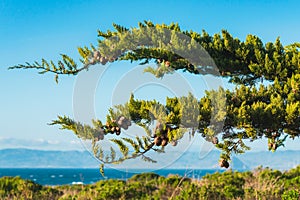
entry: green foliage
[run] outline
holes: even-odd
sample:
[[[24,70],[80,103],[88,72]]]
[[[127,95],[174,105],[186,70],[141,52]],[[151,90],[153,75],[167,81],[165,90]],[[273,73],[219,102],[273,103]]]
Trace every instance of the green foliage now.
[[[256,36],[249,34],[244,42],[234,37],[224,29],[219,33],[211,36],[206,32],[199,33],[192,31],[182,31],[178,24],[155,24],[146,21],[139,24],[139,28],[127,28],[113,23],[115,30],[102,31],[98,31],[99,40],[98,47],[79,47],[78,50],[80,57],[80,61],[85,65],[81,68],[78,68],[74,60],[65,54],[61,54],[62,59],[55,64],[52,60],[49,62],[43,59],[41,63],[35,62],[32,64],[19,65],[11,67],[10,69],[19,68],[31,69],[32,68],[40,70],[41,73],[51,72],[57,74],[67,74],[76,75],[81,71],[88,68],[92,65],[99,63],[104,64],[118,60],[142,61],[143,65],[154,59],[158,64],[158,69],[153,71],[150,68],[146,69],[160,78],[166,73],[181,69],[197,74],[216,74],[209,70],[211,63],[188,56],[182,57],[177,54],[186,51],[186,45],[190,51],[201,46],[208,52],[220,70],[220,75],[230,77],[233,82],[245,84],[251,84],[262,77],[267,80],[273,81],[278,78],[282,81],[286,81],[293,74],[298,74],[299,70],[299,44],[296,43],[283,47],[278,37],[275,43],[269,42],[264,45],[261,40]]]
[[[167,98],[165,104],[153,100],[149,101],[135,99],[132,94],[127,103],[110,108],[105,124],[98,119],[93,121],[93,126],[80,123],[65,116],[60,116],[50,124],[58,125],[63,129],[71,130],[80,138],[91,141],[94,154],[103,164],[112,163],[119,163],[125,160],[140,157],[145,161],[156,162],[151,158],[145,155],[148,151],[164,152],[164,147],[169,144],[176,145],[185,133],[200,134],[222,151],[220,165],[227,168],[232,153],[243,153],[250,148],[245,144],[245,140],[253,141],[264,137],[268,139],[268,147],[270,151],[276,151],[280,146],[284,146],[286,139],[298,137],[300,133],[300,101],[300,62],[299,43],[283,46],[278,38],[273,42],[263,43],[261,39],[254,35],[249,34],[244,41],[233,37],[228,31],[224,30],[217,34],[211,35],[204,31],[200,33],[181,30],[178,24],[154,24],[148,20],[138,24],[137,28],[127,28],[113,23],[114,30],[98,31],[99,40],[97,46],[83,47],[78,48],[81,62],[83,66],[79,68],[75,61],[65,54],[61,54],[61,59],[55,63],[44,59],[40,62],[27,63],[10,67],[10,69],[20,68],[25,69],[36,69],[42,74],[50,72],[55,74],[55,80],[58,81],[58,75],[74,75],[96,64],[105,65],[119,60],[138,61],[143,65],[153,62],[157,63],[157,67],[149,67],[144,70],[162,79],[165,74],[172,73],[176,70],[181,70],[196,74],[204,75],[210,74],[227,78],[237,86],[231,91],[220,88],[215,91],[207,91],[205,95],[199,99],[190,94],[185,97],[179,97]],[[144,129],[146,134],[135,138],[111,138],[108,133],[119,135],[130,127],[134,123]],[[116,144],[109,151],[104,153],[101,141],[107,138]],[[155,123],[155,129],[150,128]],[[267,84],[262,83],[267,80]]]
[[[203,185],[201,188],[201,193],[203,193],[203,195],[207,195],[208,199],[216,199],[220,197],[221,197],[221,199],[225,198],[226,199],[235,199],[239,197],[242,198],[244,197],[244,193],[243,186],[245,182],[245,181],[240,172],[233,172],[229,171],[221,174],[217,173],[211,175],[207,175],[203,177]]]
[[[156,179],[158,179],[160,176],[154,173],[144,173],[140,174],[137,174],[133,176],[129,179],[127,180],[130,181],[145,182],[150,181]]]
[[[127,180],[112,180],[114,179],[102,180],[94,184],[82,185],[66,185],[51,187],[38,185],[33,182],[23,180],[18,177],[2,177],[0,180],[0,199],[7,199],[75,199],[162,199],[241,199],[260,199],[264,200],[271,199],[277,200],[282,199],[298,199],[300,194],[299,167],[285,172],[281,172],[277,170],[272,170],[268,168],[264,169],[260,167],[252,171],[239,172],[227,171],[221,173],[217,172],[213,174],[208,174],[197,180],[172,174],[165,178],[154,173],[137,174]],[[295,183],[294,177],[298,179]]]
[[[63,193],[58,190],[53,188],[48,187],[44,187],[40,185],[28,180],[24,180],[19,177],[4,177],[0,178],[0,199],[6,200],[11,199],[42,199],[48,200],[58,199],[62,194]]]
[[[298,191],[294,190],[288,190],[290,191],[286,191],[282,194],[281,198],[282,196],[282,200],[298,200],[300,196]]]

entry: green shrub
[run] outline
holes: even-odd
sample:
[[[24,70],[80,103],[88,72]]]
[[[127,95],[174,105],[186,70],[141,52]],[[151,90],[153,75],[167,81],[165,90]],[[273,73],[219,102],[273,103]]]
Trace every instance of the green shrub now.
[[[40,185],[28,180],[24,180],[19,177],[4,177],[0,178],[0,200],[23,199],[61,200],[106,199],[110,199],[114,200],[121,199],[149,199],[153,200],[168,199],[173,199],[177,200],[186,199],[249,199],[260,199],[264,200],[273,199],[295,200],[300,198],[299,190],[300,184],[299,167],[283,173],[277,170],[259,168],[250,172],[238,172],[228,171],[221,173],[217,173],[205,175],[202,179],[196,181],[189,178],[181,177],[177,175],[172,175],[166,178],[153,173],[138,174],[127,180],[128,181],[111,179],[107,180],[102,180],[96,183],[88,185],[81,185],[45,186]]]
[[[300,196],[299,194],[300,193],[295,190],[288,190],[290,191],[286,191],[281,195],[283,196],[281,196],[283,200],[298,200]]]

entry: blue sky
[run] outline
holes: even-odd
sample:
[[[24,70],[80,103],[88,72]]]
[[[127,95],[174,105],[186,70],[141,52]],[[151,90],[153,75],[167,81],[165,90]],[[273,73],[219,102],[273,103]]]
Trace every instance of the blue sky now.
[[[105,30],[112,28],[112,22],[130,27],[136,26],[139,21],[150,20],[156,23],[163,23],[178,22],[183,29],[198,31],[205,29],[209,34],[219,33],[222,29],[226,29],[234,36],[243,40],[249,33],[257,35],[265,42],[274,41],[279,35],[284,45],[300,41],[300,17],[298,1],[196,1],[104,1],[92,0],[88,1],[54,0],[31,1],[27,0],[1,0],[0,5],[0,88],[1,93],[0,104],[0,148],[22,146],[27,147],[42,148],[36,144],[40,141],[46,149],[67,149],[82,148],[79,142],[74,135],[66,131],[61,131],[56,127],[46,125],[59,114],[74,115],[72,106],[74,87],[76,83],[76,77],[61,77],[58,86],[53,79],[53,75],[39,75],[35,70],[7,70],[8,67],[17,64],[39,60],[43,58],[56,60],[61,52],[77,58],[77,47],[97,42],[97,29]],[[103,117],[110,102],[106,97],[112,95],[107,93],[114,87],[113,82],[121,78],[123,73],[128,71],[134,66],[127,63],[117,63],[108,68],[95,93],[95,107],[97,116]],[[289,148],[296,149],[298,141],[291,143]],[[188,78],[194,83],[199,77],[192,76]],[[259,149],[265,149],[266,143],[262,148],[260,143],[255,146]],[[157,95],[160,97],[168,92],[163,90]],[[146,96],[146,92],[140,92],[141,96]],[[152,86],[147,86],[149,90]]]

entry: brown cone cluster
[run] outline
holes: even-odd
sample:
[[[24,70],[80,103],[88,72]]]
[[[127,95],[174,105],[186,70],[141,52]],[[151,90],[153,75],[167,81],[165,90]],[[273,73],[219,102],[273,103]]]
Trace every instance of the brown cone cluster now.
[[[157,146],[166,146],[168,144],[169,140],[167,136],[168,135],[163,135],[159,136],[155,135],[154,138],[154,144]]]
[[[99,128],[101,129],[97,130],[97,135],[96,140],[99,141],[104,139],[104,136],[105,132],[103,128]]]
[[[170,66],[170,62],[169,61],[165,61],[165,66],[168,67]]]
[[[108,62],[113,62],[117,59],[113,57],[111,57],[109,58],[105,56],[101,55],[102,54],[98,51],[94,51],[93,54],[92,59],[91,57],[90,64],[102,63],[100,64],[104,65]]]
[[[112,124],[106,123],[106,129],[107,129],[109,133],[114,134],[115,132],[116,135],[120,135],[121,133],[121,128],[113,124],[116,122],[114,120]]]
[[[213,137],[212,139],[212,143],[215,145],[219,143],[219,141],[217,137]]]
[[[99,140],[103,140],[104,139],[104,135],[103,134],[99,134],[97,138],[98,142]]]
[[[221,167],[228,168],[229,166],[229,164],[227,160],[223,159],[222,158],[219,162],[219,166]]]
[[[155,134],[154,137],[154,141],[153,141],[156,146],[165,146],[169,143],[168,132],[171,128],[170,127],[166,127],[165,131],[163,128],[163,126],[159,121],[156,125],[155,129],[154,130]],[[178,143],[174,144],[172,140],[172,144],[178,145],[176,144]]]
[[[278,144],[277,146],[276,142],[272,143],[268,143],[268,149],[271,150],[275,151],[278,147]]]
[[[130,125],[131,127],[131,121],[123,116],[118,117],[116,120],[112,120],[109,124],[109,122],[106,123],[105,128],[105,132],[108,133],[119,135],[121,134],[121,128],[125,129],[126,131]]]
[[[173,146],[177,146],[178,142],[177,140],[173,140],[169,143]]]
[[[168,67],[172,64],[171,63],[170,61],[166,61],[163,59],[156,59],[157,64],[158,63],[162,63],[163,64],[167,67]]]
[[[116,122],[118,126],[126,130],[127,130],[130,125],[131,127],[131,121],[123,116],[121,116],[117,118]]]

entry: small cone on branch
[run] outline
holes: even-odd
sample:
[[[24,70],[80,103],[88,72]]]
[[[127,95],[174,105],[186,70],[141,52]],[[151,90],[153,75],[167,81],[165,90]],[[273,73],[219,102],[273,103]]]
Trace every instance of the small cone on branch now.
[[[127,124],[123,123],[121,127],[122,128],[125,130],[129,129],[128,128]]]
[[[125,118],[124,116],[120,116],[119,118],[118,116],[117,123],[120,127],[121,126],[124,124]]]
[[[100,52],[98,51],[94,51],[93,56],[94,59],[99,60],[101,56]]]
[[[102,65],[104,65],[109,61],[104,57],[102,55],[102,58],[101,56],[99,60]]]
[[[271,150],[273,145],[272,143],[268,143],[268,149]]]
[[[117,118],[116,122],[118,126],[126,130],[127,130],[130,125],[131,127],[131,121],[127,119],[123,116],[121,116]]]
[[[160,137],[156,137],[154,140],[154,144],[157,146],[160,146],[162,143],[162,139]]]
[[[168,138],[164,138],[163,140],[162,138],[161,146],[166,146],[168,143]]]
[[[96,131],[98,131],[98,133],[103,135],[104,133],[105,135],[105,130],[102,128],[100,128]]]
[[[97,138],[99,140],[97,141],[102,140],[104,139],[104,135],[103,134],[99,134]]]
[[[227,160],[223,159],[222,158],[219,162],[219,166],[221,167],[228,168],[229,166],[229,164]]]
[[[166,61],[165,64],[166,67],[169,67],[170,66],[170,62],[168,61]]]
[[[116,127],[116,135],[120,135],[121,133],[121,128],[120,127]]]
[[[90,62],[91,65],[92,63],[92,65],[96,64],[96,59],[92,58]]]
[[[217,137],[213,137],[212,142],[212,143],[216,145],[217,143],[218,145],[219,141]]]
[[[107,60],[110,62],[114,62],[116,59],[112,57]]]
[[[171,140],[171,145],[173,146],[177,146],[178,142],[177,140],[173,140],[172,142]]]
[[[129,126],[131,126],[132,125],[130,120],[127,119],[126,121],[126,125]]]

